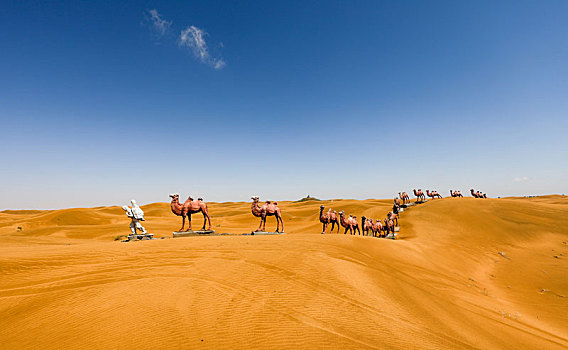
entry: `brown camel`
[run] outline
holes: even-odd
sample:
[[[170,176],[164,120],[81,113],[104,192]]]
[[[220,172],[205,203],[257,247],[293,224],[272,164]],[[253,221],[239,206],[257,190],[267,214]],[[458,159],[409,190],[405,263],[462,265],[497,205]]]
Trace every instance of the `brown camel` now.
[[[337,225],[337,233],[339,233],[340,227],[339,217],[338,216],[336,211],[334,210],[328,209],[328,213],[330,220],[330,222],[332,226],[330,230],[330,233],[333,232],[334,227]]]
[[[329,223],[330,224],[331,222],[331,228],[330,233],[332,233],[334,229],[335,225],[337,225],[337,231],[339,234],[340,222],[339,224],[339,219],[337,215],[337,212],[330,209],[328,209],[327,213],[323,214],[324,206],[325,205],[321,205],[320,208],[320,221],[323,225],[323,229],[322,234],[325,234],[326,229]]]
[[[362,216],[362,221],[361,225],[362,233],[363,236],[367,235],[367,236],[371,234],[373,231],[373,219],[366,218],[365,216]]]
[[[376,236],[382,237],[383,227],[382,221],[378,219],[377,219],[375,223],[373,225],[373,233],[374,237],[378,237]]]
[[[402,195],[399,191],[399,196],[400,198],[403,202],[403,204],[410,203],[410,199],[407,193],[406,192],[402,192]]]
[[[345,228],[345,230],[344,234],[346,234],[348,230],[351,234],[355,234],[355,230],[356,231],[360,234],[362,234],[360,232],[359,225],[355,217],[351,215],[347,218],[345,217],[345,213],[343,210],[339,212],[341,225]]]
[[[479,191],[475,191],[472,189],[470,189],[471,193],[472,196],[476,198],[487,198],[487,196]]]
[[[451,189],[450,192],[451,197],[463,197],[463,196],[459,190],[454,190],[453,193]]]
[[[328,212],[324,214],[323,212],[325,207],[323,206],[325,205],[321,205],[320,208],[319,220],[323,225],[322,231],[321,234],[325,234],[326,228],[327,226],[330,222],[329,212]]]
[[[385,232],[387,237],[389,233],[392,233],[394,239],[395,228],[395,224],[393,220],[388,217],[384,220],[385,228]]]
[[[416,202],[420,202],[425,200],[425,197],[424,192],[420,189],[416,190],[416,189],[413,190],[415,197],[416,195]]]
[[[337,226],[337,233],[339,233],[339,219],[337,216],[337,212],[334,210],[328,209],[326,214],[323,213],[324,205],[320,206],[320,221],[323,225],[323,229],[322,234],[324,234],[326,229],[327,229],[327,224],[328,226],[331,222],[331,229],[328,233],[332,233],[334,228],[336,224]]]
[[[433,199],[438,198],[442,198],[440,194],[436,191],[434,190],[430,192],[430,190],[426,190],[426,194]]]
[[[266,219],[267,216],[275,216],[277,223],[277,227],[275,232],[284,232],[284,227],[280,209],[278,207],[276,202],[266,201],[262,208],[259,204],[259,196],[254,196],[250,198],[254,200],[253,201],[251,206],[251,210],[252,214],[256,217],[260,217],[261,221],[259,227],[255,232],[261,231],[265,231]],[[282,228],[282,231],[280,231],[280,224]]]
[[[211,230],[211,222],[206,203],[203,202],[202,198],[198,198],[195,202],[191,196],[182,204],[179,201],[179,194],[170,194],[169,197],[171,197],[171,210],[174,214],[178,216],[182,216],[182,226],[178,231],[183,231],[185,224],[186,217],[187,216],[189,228],[185,231],[191,231],[192,229],[191,214],[202,212],[204,219],[202,230],[205,230],[206,223],[208,223],[208,230]]]
[[[398,225],[398,215],[391,211],[391,212],[388,213],[387,216],[389,219],[389,220],[393,220],[393,221],[397,227]]]

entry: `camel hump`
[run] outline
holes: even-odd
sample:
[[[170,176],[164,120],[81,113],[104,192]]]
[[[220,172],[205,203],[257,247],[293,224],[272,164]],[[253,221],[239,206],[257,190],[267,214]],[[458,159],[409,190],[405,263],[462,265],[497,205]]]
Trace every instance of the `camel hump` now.
[[[198,200],[199,201],[203,201],[203,198],[199,197]]]

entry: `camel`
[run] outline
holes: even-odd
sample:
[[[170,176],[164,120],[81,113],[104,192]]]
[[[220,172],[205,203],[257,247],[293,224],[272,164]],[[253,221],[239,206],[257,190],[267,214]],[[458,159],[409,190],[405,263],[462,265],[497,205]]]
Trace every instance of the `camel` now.
[[[319,219],[323,226],[321,234],[325,234],[326,228],[330,221],[329,214],[329,212],[324,214],[323,211],[325,207],[324,206],[323,204],[322,206],[321,204],[320,209]]]
[[[400,199],[397,197],[395,197],[394,199],[394,203],[398,208],[400,205]]]
[[[202,212],[204,217],[204,221],[203,226],[201,230],[205,230],[206,223],[208,223],[208,230],[211,230],[211,222],[206,203],[204,203],[202,198],[198,198],[195,202],[191,196],[182,204],[179,201],[179,194],[175,193],[168,196],[171,197],[171,210],[174,214],[178,216],[182,216],[182,226],[178,231],[183,231],[185,224],[186,217],[187,217],[189,226],[186,232],[192,230],[191,214]]]
[[[463,197],[463,196],[459,190],[454,190],[453,193],[451,189],[450,192],[451,197]]]
[[[406,192],[402,192],[402,195],[399,191],[399,196],[401,200],[402,198],[403,204],[410,203],[410,199],[407,193]]]
[[[367,217],[363,216],[361,225],[362,233],[363,236],[368,235],[366,236],[370,235],[371,232],[373,232],[373,219],[365,218]]]
[[[434,189],[431,193],[430,190],[426,190],[426,194],[433,199],[438,198],[442,198],[440,194],[436,191]]]
[[[377,219],[375,223],[373,225],[373,233],[374,237],[377,237],[377,233],[379,237],[382,237],[383,227],[382,221],[379,219]]]
[[[395,226],[398,226],[398,218],[397,214],[393,212],[389,212],[387,215],[387,216],[389,220],[393,220],[393,221],[395,224]]]
[[[251,206],[251,210],[252,214],[256,217],[260,217],[261,221],[259,227],[255,232],[261,231],[265,231],[266,221],[266,216],[275,216],[277,223],[277,227],[275,233],[284,232],[284,227],[280,209],[278,207],[276,202],[266,201],[262,208],[259,204],[259,197],[257,196],[250,197],[253,201]],[[282,228],[282,231],[280,231],[280,224]]]
[[[424,192],[420,189],[416,190],[416,189],[413,190],[415,197],[416,195],[416,202],[418,202],[425,201],[425,197]]]
[[[339,233],[340,227],[339,217],[338,216],[336,211],[334,210],[329,209],[328,212],[330,218],[330,222],[332,225],[331,230],[330,228],[330,233],[332,232],[336,224],[337,226],[337,233]]]
[[[322,235],[323,234],[325,234],[326,229],[329,223],[330,224],[331,222],[331,228],[330,233],[332,233],[334,229],[335,225],[337,225],[338,230],[337,232],[339,233],[340,224],[339,221],[336,211],[332,211],[331,209],[328,209],[327,213],[323,214],[324,206],[325,205],[321,205],[320,208],[320,221],[323,225]]]
[[[346,234],[348,230],[351,234],[355,234],[355,230],[356,231],[360,234],[362,234],[360,232],[359,225],[355,217],[351,215],[346,220],[345,216],[345,212],[343,210],[339,212],[341,225],[345,228],[345,230],[344,234]]]
[[[476,198],[487,198],[486,194],[484,194],[479,191],[475,191],[472,189],[470,189],[471,193],[472,196]]]
[[[388,217],[384,220],[385,227],[385,231],[386,235],[385,237],[389,235],[389,233],[392,233],[394,239],[395,228],[395,224],[393,220]]]

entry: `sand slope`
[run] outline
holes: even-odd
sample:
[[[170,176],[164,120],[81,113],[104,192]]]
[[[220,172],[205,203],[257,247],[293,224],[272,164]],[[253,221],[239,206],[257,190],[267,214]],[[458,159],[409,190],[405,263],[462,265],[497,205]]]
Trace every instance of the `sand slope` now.
[[[128,224],[120,207],[0,213],[0,342],[3,348],[307,348],[547,348],[568,348],[568,231],[564,225],[568,210],[566,196],[498,199],[449,198],[431,201],[401,214],[401,240],[394,241],[339,234],[319,235],[318,208],[321,203],[360,216],[383,217],[390,207],[390,200],[281,203],[288,235],[275,237],[251,236],[222,236],[172,239],[129,243],[113,242],[114,236],[124,232]],[[220,232],[246,232],[258,227],[258,219],[251,216],[248,203],[210,203],[215,229]],[[148,230],[167,237],[182,221],[169,212],[169,204],[160,203],[144,206]],[[199,227],[203,219],[196,217],[194,221]],[[270,218],[267,226],[274,227],[274,218]]]

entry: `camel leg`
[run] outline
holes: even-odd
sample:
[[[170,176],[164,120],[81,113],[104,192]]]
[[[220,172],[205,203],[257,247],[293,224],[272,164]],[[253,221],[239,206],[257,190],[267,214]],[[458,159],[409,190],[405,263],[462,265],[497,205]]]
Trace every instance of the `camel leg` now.
[[[280,214],[279,213],[278,217],[280,221],[281,225],[281,232],[285,232],[284,229],[283,219],[282,218]]]
[[[188,219],[188,226],[189,226],[187,230],[185,231],[192,231],[191,213],[188,213],[187,217]]]
[[[327,224],[325,223],[323,223],[322,235],[323,234],[325,234],[326,230],[326,228]]]
[[[205,211],[202,211],[203,216],[204,220],[203,227],[202,225],[202,230],[204,231],[206,226],[207,220],[208,215],[207,214]]]
[[[183,231],[185,224],[185,219],[186,219],[185,215],[182,215],[182,226],[179,230],[180,232]]]
[[[344,234],[347,234],[348,228],[349,227],[345,227],[345,231]]]
[[[275,215],[275,217],[277,225],[275,233],[276,231],[277,233],[280,232],[279,229],[280,225],[280,221],[278,215]]]
[[[262,218],[262,231],[266,231],[265,227],[266,225],[267,216],[265,214]]]

